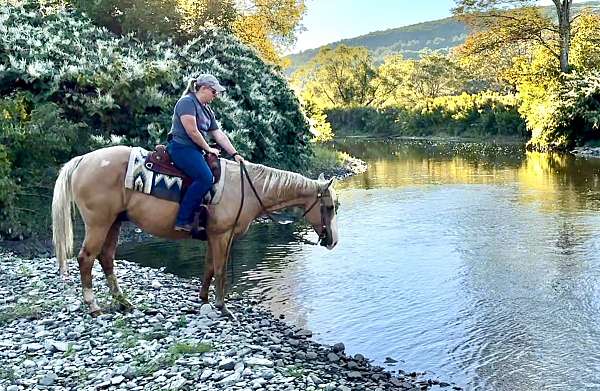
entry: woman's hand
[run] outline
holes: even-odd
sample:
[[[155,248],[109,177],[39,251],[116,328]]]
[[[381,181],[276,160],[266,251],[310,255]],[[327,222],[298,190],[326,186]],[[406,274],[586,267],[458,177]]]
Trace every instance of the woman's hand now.
[[[239,163],[244,162],[245,164],[245,159],[240,155],[239,154],[235,154],[234,159],[237,163]]]
[[[207,151],[206,152],[210,154],[215,154],[213,155],[219,156],[220,154],[220,150],[216,148],[209,147]]]

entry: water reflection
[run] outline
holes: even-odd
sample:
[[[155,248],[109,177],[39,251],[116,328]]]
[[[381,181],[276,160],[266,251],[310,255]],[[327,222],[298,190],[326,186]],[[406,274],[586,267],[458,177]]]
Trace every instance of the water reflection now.
[[[333,252],[304,243],[304,239],[317,239],[307,226],[256,224],[234,248],[230,277],[236,289],[246,289],[263,295],[265,304],[291,321],[314,330],[317,339],[330,343],[344,341],[350,353],[361,352],[382,362],[387,355],[400,359],[403,370],[427,370],[435,377],[452,380],[470,389],[490,390],[587,389],[600,386],[600,213],[600,161],[561,155],[526,152],[521,145],[418,141],[354,142],[338,142],[335,147],[365,159],[370,164],[367,173],[340,182],[340,243]],[[202,245],[195,243],[154,242],[123,247],[120,256],[161,267],[168,258],[167,270],[186,276],[200,276]]]

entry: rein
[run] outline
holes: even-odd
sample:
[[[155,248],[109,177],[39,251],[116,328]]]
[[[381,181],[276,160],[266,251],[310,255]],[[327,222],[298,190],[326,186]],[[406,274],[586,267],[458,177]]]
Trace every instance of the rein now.
[[[244,182],[244,178],[246,178],[263,211],[268,217],[272,221],[279,224],[283,224],[274,218],[265,206],[252,181],[244,162],[240,162],[240,187],[241,199],[239,208],[234,222],[231,228],[228,243],[228,258],[225,262],[229,262],[232,256],[231,248],[236,227],[243,208],[245,199]],[[317,203],[321,202],[321,232],[319,235],[319,241],[325,239],[327,235],[326,229],[324,205],[322,203],[323,194],[330,187],[334,179],[333,177],[324,188],[318,190],[316,198],[309,208],[308,207],[302,215],[303,218],[315,207]],[[234,277],[234,263],[232,260],[231,264],[232,280]],[[311,242],[307,240],[302,240],[308,244],[318,245],[320,242]]]

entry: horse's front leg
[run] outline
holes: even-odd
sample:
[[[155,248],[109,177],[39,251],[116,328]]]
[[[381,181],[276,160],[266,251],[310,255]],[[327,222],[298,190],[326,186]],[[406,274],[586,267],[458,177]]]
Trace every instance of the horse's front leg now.
[[[212,259],[212,254],[210,245],[209,241],[207,248],[204,265],[204,276],[199,296],[204,303],[208,303],[208,298],[210,285],[214,274],[214,265]]]
[[[211,250],[211,255],[213,263],[215,282],[215,307],[219,309],[223,315],[232,319],[236,319],[235,318],[225,305],[226,277],[226,272],[225,268],[229,253],[228,235],[224,234],[211,238],[209,236],[209,247]]]

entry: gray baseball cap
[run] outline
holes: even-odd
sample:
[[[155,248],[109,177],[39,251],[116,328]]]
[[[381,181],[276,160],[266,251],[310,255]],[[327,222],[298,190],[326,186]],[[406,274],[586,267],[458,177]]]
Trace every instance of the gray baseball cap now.
[[[196,77],[196,84],[202,86],[207,86],[213,88],[218,92],[222,92],[226,89],[221,85],[216,77],[210,74],[201,74]]]

